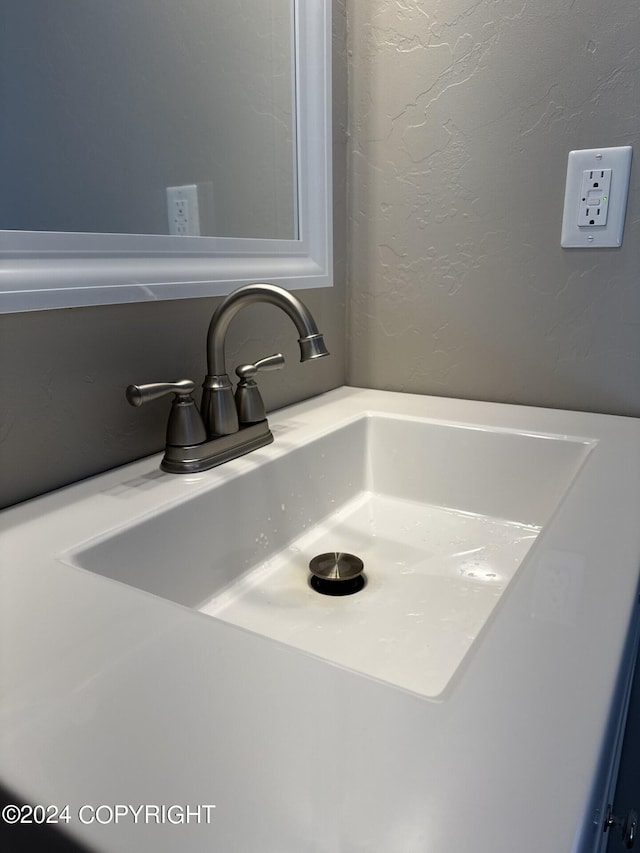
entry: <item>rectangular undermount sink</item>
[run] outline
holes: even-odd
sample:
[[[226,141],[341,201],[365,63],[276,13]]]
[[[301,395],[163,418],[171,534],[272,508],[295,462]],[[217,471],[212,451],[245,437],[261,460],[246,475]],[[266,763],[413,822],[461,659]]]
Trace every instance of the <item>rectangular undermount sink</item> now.
[[[266,449],[246,457],[248,464],[184,500],[63,555],[64,561],[256,632],[351,669],[428,697],[440,696],[472,646],[520,566],[571,485],[594,442],[562,435],[544,435],[370,412],[336,424],[302,446],[286,448],[288,432],[276,433],[276,452]],[[308,565],[313,556],[333,551],[355,554],[363,560],[366,585],[360,592],[345,596],[323,596],[310,587]]]

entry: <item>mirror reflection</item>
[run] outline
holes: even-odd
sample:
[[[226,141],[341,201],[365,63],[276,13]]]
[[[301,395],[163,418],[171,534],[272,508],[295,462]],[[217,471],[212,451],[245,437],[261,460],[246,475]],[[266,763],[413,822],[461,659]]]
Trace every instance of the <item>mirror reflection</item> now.
[[[295,106],[293,0],[56,0],[0,0],[0,177],[0,228],[9,230],[141,234],[172,234],[297,240]]]

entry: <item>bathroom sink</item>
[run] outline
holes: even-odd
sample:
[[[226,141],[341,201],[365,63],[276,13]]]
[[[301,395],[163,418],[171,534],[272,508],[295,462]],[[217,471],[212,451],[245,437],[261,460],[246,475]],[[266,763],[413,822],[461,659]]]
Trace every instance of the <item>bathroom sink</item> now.
[[[573,482],[595,441],[372,411],[319,427],[315,435],[300,445],[290,439],[290,432],[274,423],[275,443],[201,482],[196,491],[98,539],[85,542],[61,556],[65,562],[140,589],[420,695],[434,698],[441,695],[482,631]],[[348,552],[363,560],[366,582],[362,591],[340,596],[320,594],[309,585],[309,562],[323,552]]]

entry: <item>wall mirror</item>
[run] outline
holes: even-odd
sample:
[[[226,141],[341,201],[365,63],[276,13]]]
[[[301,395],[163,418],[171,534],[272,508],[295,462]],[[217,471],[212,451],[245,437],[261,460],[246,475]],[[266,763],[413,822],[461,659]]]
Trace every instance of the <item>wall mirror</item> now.
[[[0,0],[0,310],[6,312],[226,294],[243,283],[265,278],[291,289],[331,285],[331,43],[330,0],[125,0],[44,3],[40,0]]]

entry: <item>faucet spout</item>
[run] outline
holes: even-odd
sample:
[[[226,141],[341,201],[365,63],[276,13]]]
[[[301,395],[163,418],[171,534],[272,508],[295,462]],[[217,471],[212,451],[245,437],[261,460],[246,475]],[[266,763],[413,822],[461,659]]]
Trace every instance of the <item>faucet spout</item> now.
[[[247,305],[258,303],[272,304],[284,311],[292,320],[298,332],[301,362],[329,355],[322,336],[311,313],[303,303],[289,292],[274,284],[258,282],[240,287],[225,298],[213,314],[209,327],[207,339],[207,355],[208,373],[203,385],[202,411],[208,436],[227,435],[238,431],[239,427],[231,383],[227,375],[225,355],[226,336],[230,323],[239,311]]]
[[[208,375],[226,375],[225,352],[226,335],[231,321],[244,306],[261,302],[275,305],[289,316],[298,330],[301,355],[301,361],[329,355],[313,316],[306,306],[292,294],[281,287],[268,283],[254,283],[239,288],[233,292],[218,306],[210,322],[207,339],[207,351]]]

